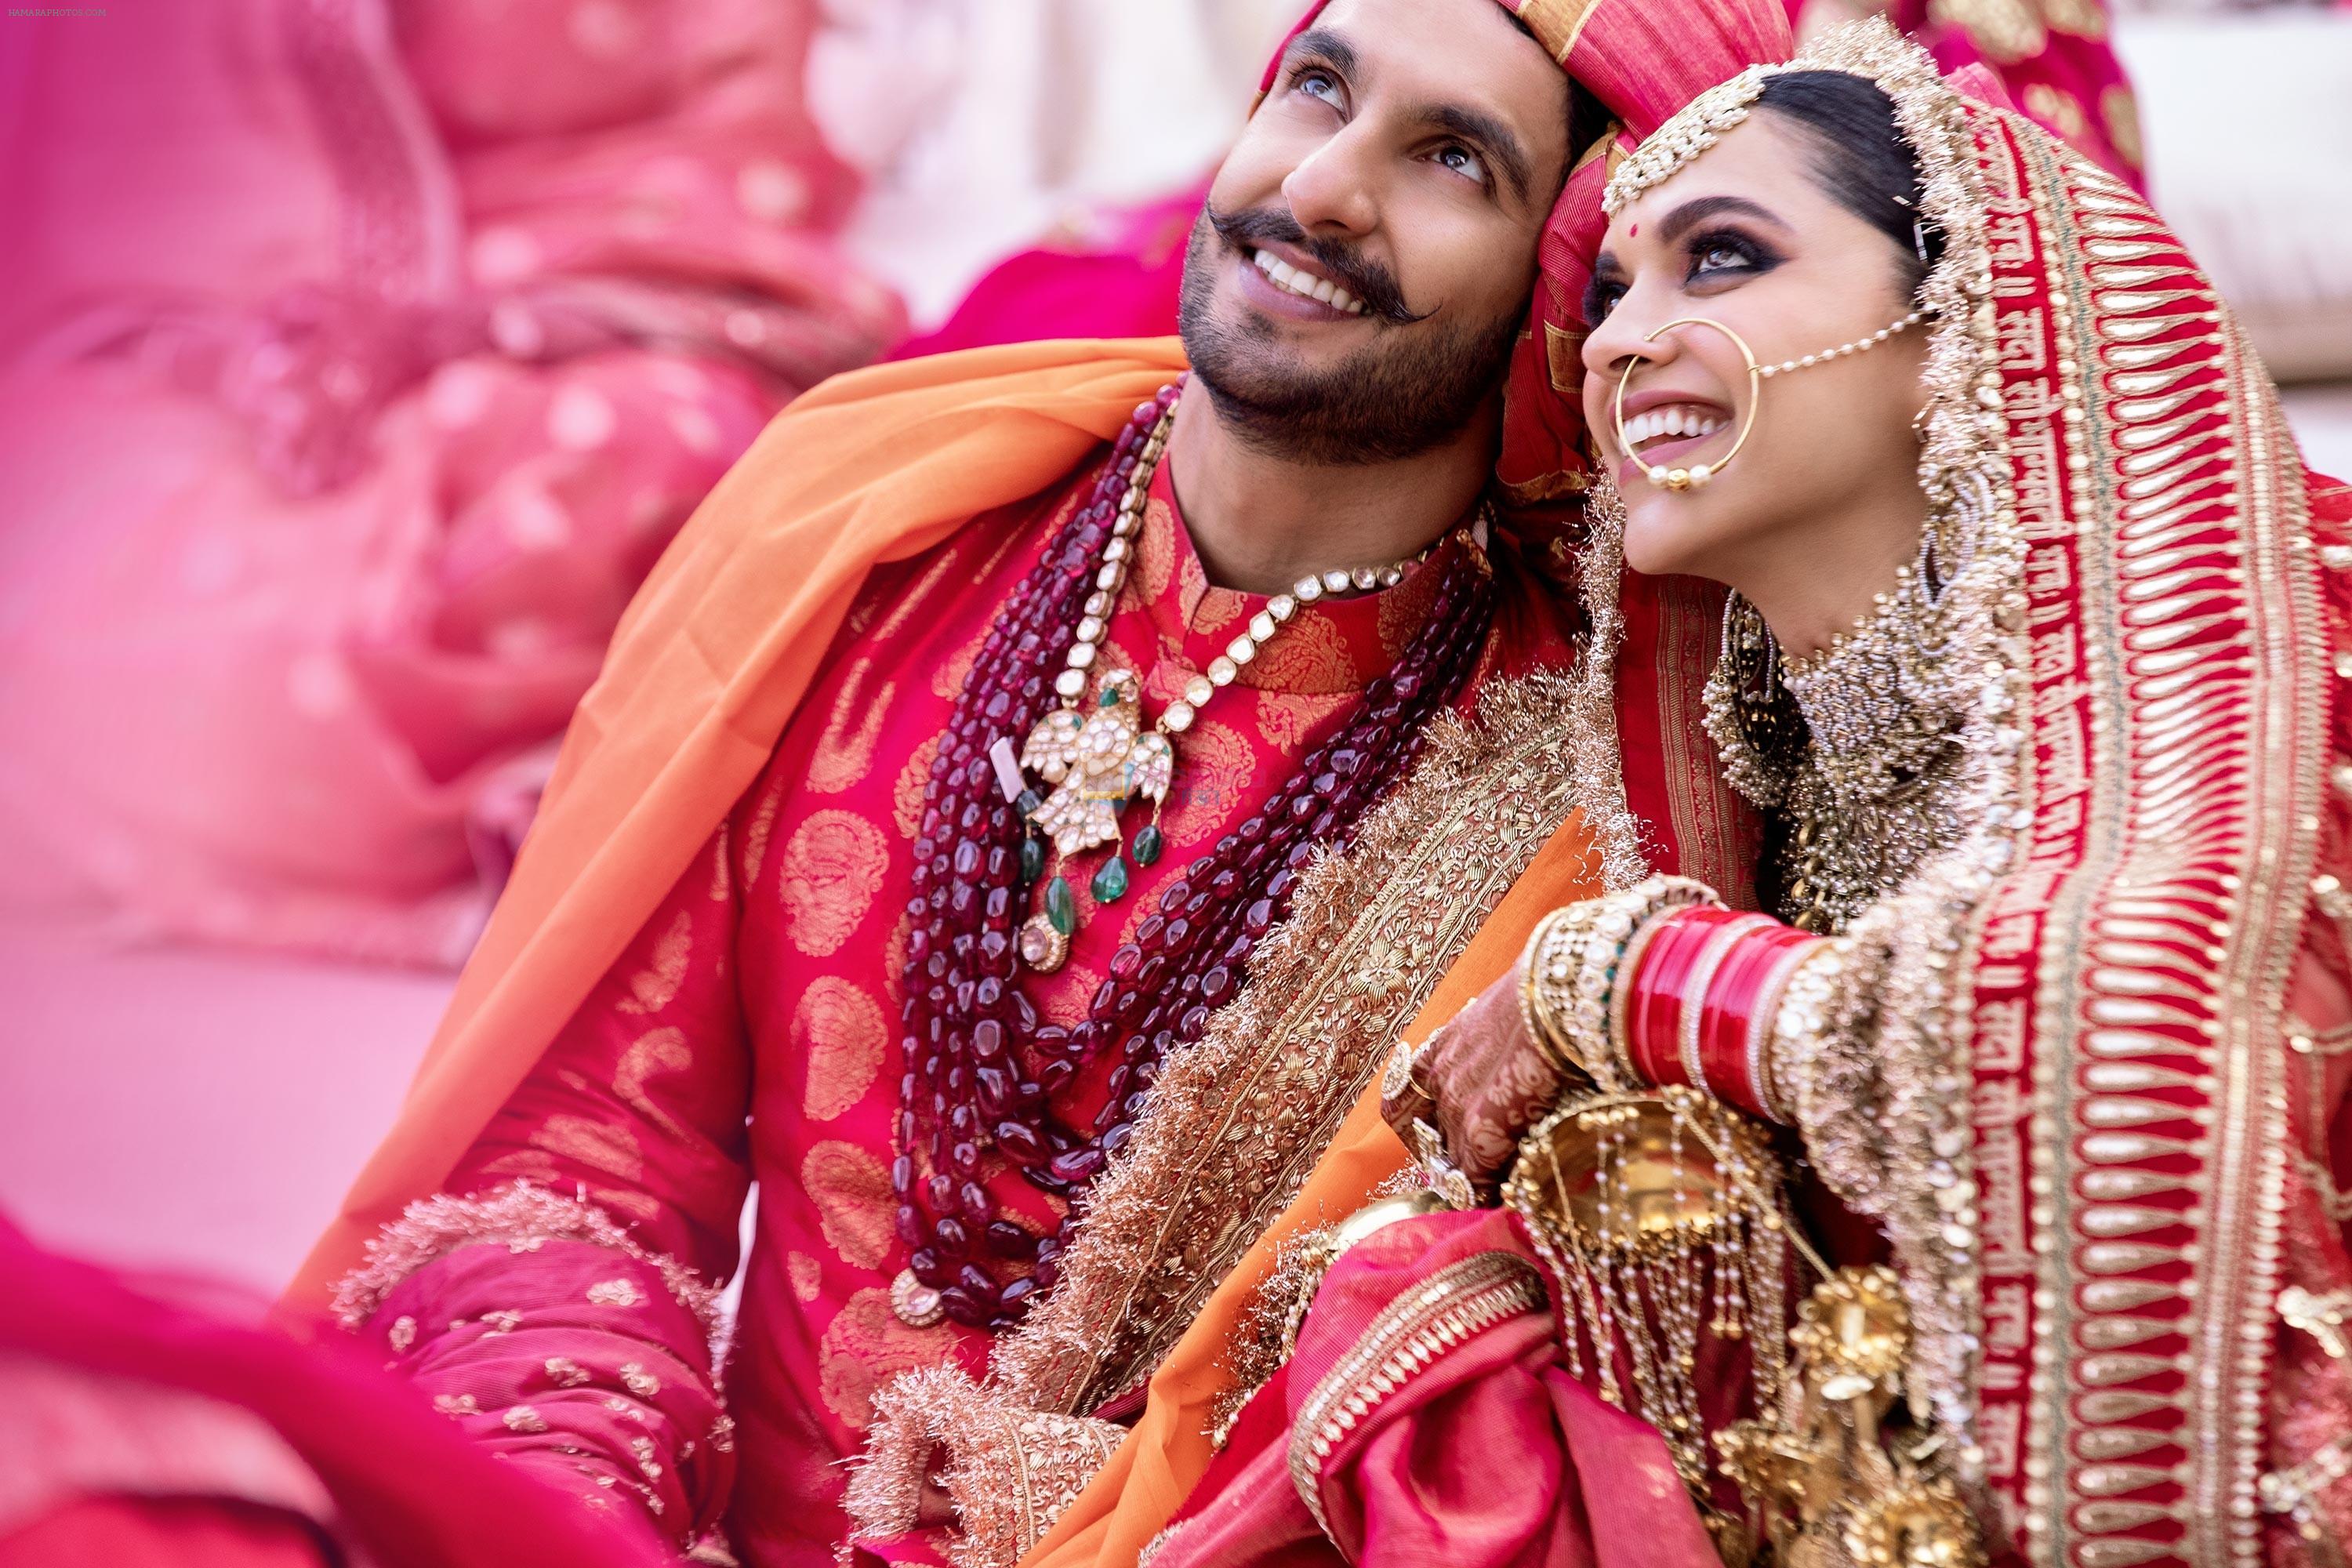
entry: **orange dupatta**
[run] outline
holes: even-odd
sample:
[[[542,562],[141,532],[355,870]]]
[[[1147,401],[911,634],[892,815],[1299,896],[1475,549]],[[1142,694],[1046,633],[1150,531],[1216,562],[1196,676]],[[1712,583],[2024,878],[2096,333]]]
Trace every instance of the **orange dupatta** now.
[[[361,1262],[364,1239],[436,1190],[767,762],[870,569],[929,549],[971,518],[1039,492],[1071,471],[1185,364],[1177,340],[1029,343],[897,363],[840,376],[811,391],[779,416],[691,517],[624,617],[601,675],[578,709],[541,809],[508,887],[389,1132],[290,1286],[289,1302],[320,1308],[335,1280]]]

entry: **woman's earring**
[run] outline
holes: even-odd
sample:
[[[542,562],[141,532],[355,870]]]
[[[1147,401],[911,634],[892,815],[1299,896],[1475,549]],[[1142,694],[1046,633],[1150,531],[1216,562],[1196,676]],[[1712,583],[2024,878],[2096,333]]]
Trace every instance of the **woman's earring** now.
[[[1749,602],[1734,592],[1726,604],[1721,652],[1735,705],[1738,725],[1752,755],[1766,768],[1783,778],[1805,741],[1801,721],[1787,700],[1780,677],[1780,651],[1770,627]]]

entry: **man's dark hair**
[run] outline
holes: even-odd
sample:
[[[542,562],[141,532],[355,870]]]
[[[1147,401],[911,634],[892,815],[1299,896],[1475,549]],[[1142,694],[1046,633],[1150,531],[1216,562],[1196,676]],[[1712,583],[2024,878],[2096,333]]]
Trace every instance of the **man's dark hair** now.
[[[1898,128],[1892,102],[1877,85],[1863,78],[1841,71],[1807,70],[1781,73],[1768,79],[1758,103],[1791,120],[1806,131],[1813,146],[1813,168],[1821,186],[1839,205],[1886,236],[1898,250],[1906,292],[1916,290],[1942,248],[1942,236],[1931,226],[1914,232],[1920,218],[1921,179],[1916,161]]]

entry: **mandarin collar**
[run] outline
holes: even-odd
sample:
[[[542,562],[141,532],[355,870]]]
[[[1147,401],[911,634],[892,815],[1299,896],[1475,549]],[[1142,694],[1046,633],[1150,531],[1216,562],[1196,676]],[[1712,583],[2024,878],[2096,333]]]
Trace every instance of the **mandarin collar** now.
[[[1252,664],[1239,671],[1235,685],[1306,695],[1360,690],[1390,669],[1427,620],[1444,571],[1461,547],[1456,531],[1453,531],[1394,587],[1303,604]],[[1222,654],[1272,597],[1210,584],[1174,492],[1170,464],[1162,462],[1152,476],[1128,599],[1150,616],[1166,653],[1198,672]]]

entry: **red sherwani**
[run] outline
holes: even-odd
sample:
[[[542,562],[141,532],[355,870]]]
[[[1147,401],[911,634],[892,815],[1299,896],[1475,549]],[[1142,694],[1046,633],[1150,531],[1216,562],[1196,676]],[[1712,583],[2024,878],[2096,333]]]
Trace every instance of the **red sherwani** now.
[[[948,1362],[984,1369],[991,1336],[945,1323],[918,1330],[893,1314],[888,1286],[907,1260],[889,1180],[903,1066],[896,1038],[914,840],[930,757],[992,620],[1095,473],[1091,464],[1053,492],[976,520],[931,552],[875,573],[764,773],[457,1168],[447,1191],[484,1195],[520,1180],[592,1205],[625,1227],[643,1258],[579,1240],[460,1247],[394,1285],[369,1326],[449,1412],[501,1450],[572,1487],[624,1525],[688,1542],[726,1511],[733,1551],[760,1568],[827,1563],[849,1527],[838,1501],[877,1386],[900,1371]],[[1067,864],[1080,919],[1066,968],[1024,984],[1048,1022],[1077,1020],[1164,881],[1246,817],[1337,724],[1420,627],[1440,573],[1423,569],[1385,593],[1307,605],[1178,740],[1178,775],[1160,818],[1168,849],[1116,905],[1097,910],[1086,887],[1105,849]],[[1161,467],[1131,577],[1106,640],[1106,659],[1140,671],[1147,714],[1155,713],[1240,632],[1265,600],[1208,586]],[[1496,628],[1478,675],[1566,661],[1558,613],[1505,563]],[[753,1182],[761,1188],[722,1411],[685,1265],[704,1281],[735,1274],[743,1198]],[[986,1185],[1006,1215],[1045,1229],[1055,1205],[992,1156]],[[1084,1125],[1105,1098],[1100,1061],[1056,1096],[1064,1119]]]

